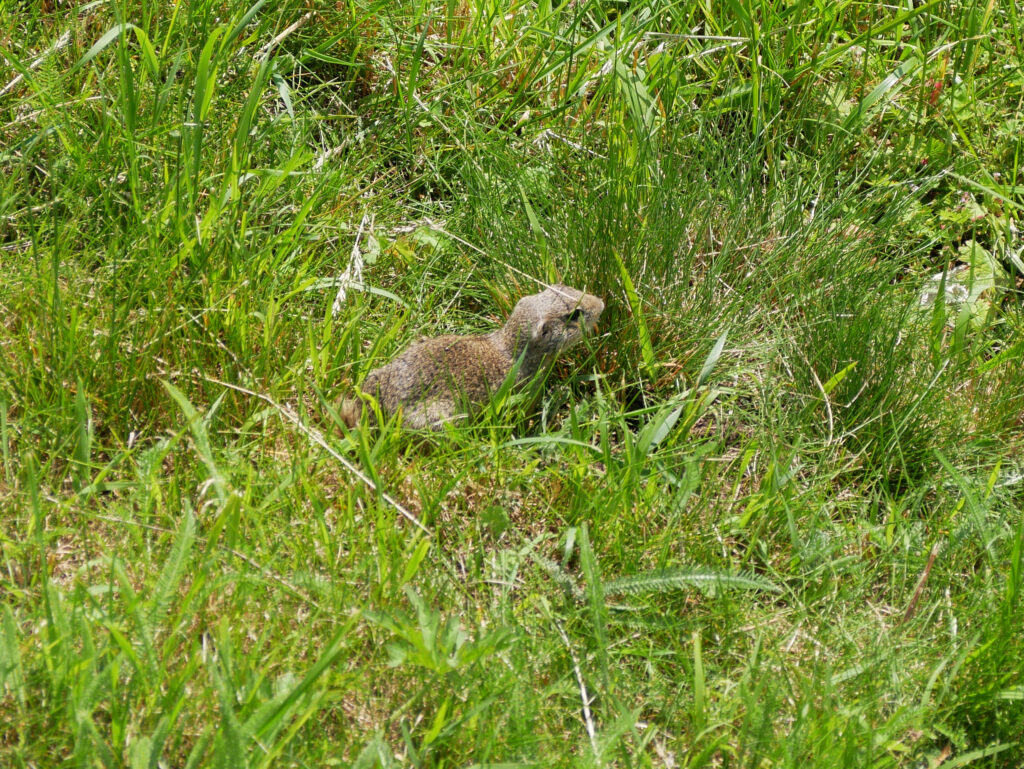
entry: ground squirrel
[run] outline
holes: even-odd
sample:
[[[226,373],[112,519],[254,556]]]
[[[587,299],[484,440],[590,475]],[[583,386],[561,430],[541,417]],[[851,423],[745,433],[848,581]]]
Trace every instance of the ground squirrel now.
[[[504,326],[487,335],[475,336],[443,336],[416,342],[387,365],[370,371],[362,385],[362,392],[376,397],[383,414],[392,414],[402,409],[404,426],[414,428],[437,427],[464,411],[459,407],[481,406],[500,388],[516,365],[515,382],[528,380],[561,352],[580,341],[584,334],[593,330],[605,306],[601,299],[564,285],[559,284],[519,300]],[[358,424],[363,406],[359,400],[343,400],[340,409],[340,417],[350,428]]]

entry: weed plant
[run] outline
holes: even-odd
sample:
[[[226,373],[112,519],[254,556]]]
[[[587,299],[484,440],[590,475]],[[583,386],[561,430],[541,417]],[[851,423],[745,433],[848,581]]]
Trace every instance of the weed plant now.
[[[1019,766],[1024,760],[1024,322],[1021,230],[1024,73],[1020,3],[938,0],[911,3],[516,1],[183,2],[0,2],[0,765],[14,767],[809,767]],[[389,421],[376,429],[342,430],[335,406],[364,376],[422,334],[486,332],[502,321],[519,297],[557,279],[606,299],[599,333],[559,362],[540,397],[511,392],[474,421],[418,436]]]

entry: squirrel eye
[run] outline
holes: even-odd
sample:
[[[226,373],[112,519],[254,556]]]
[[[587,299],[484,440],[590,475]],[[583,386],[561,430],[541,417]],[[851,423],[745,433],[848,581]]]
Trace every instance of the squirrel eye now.
[[[570,322],[577,321],[583,319],[584,315],[584,311],[580,309],[575,309],[566,316],[565,315],[565,319]]]

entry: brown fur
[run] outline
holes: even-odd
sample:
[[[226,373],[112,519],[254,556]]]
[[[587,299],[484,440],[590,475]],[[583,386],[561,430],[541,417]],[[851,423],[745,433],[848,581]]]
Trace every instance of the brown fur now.
[[[599,298],[560,284],[549,287],[543,292],[520,299],[504,326],[484,336],[443,336],[416,342],[386,366],[369,371],[361,391],[375,397],[384,415],[402,411],[404,425],[411,428],[436,427],[460,415],[460,405],[471,408],[483,404],[501,387],[517,362],[516,382],[526,381],[563,351],[580,341],[585,333],[592,331],[605,306]],[[351,428],[359,423],[363,407],[359,400],[344,400],[339,410],[342,420]]]

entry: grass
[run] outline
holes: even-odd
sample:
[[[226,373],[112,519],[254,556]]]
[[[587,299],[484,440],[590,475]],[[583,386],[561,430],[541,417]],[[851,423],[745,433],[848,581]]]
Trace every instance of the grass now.
[[[1024,604],[1024,271],[1020,241],[1024,33],[1016,3],[929,1],[917,4],[523,2],[169,3],[0,3],[0,116],[0,764],[13,767],[542,766],[1018,766],[1024,758]],[[333,406],[367,373],[420,335],[490,330],[539,281],[560,280],[604,297],[607,307],[597,335],[559,362],[539,402],[514,396],[471,423],[422,437],[390,425],[354,434],[338,429]]]

